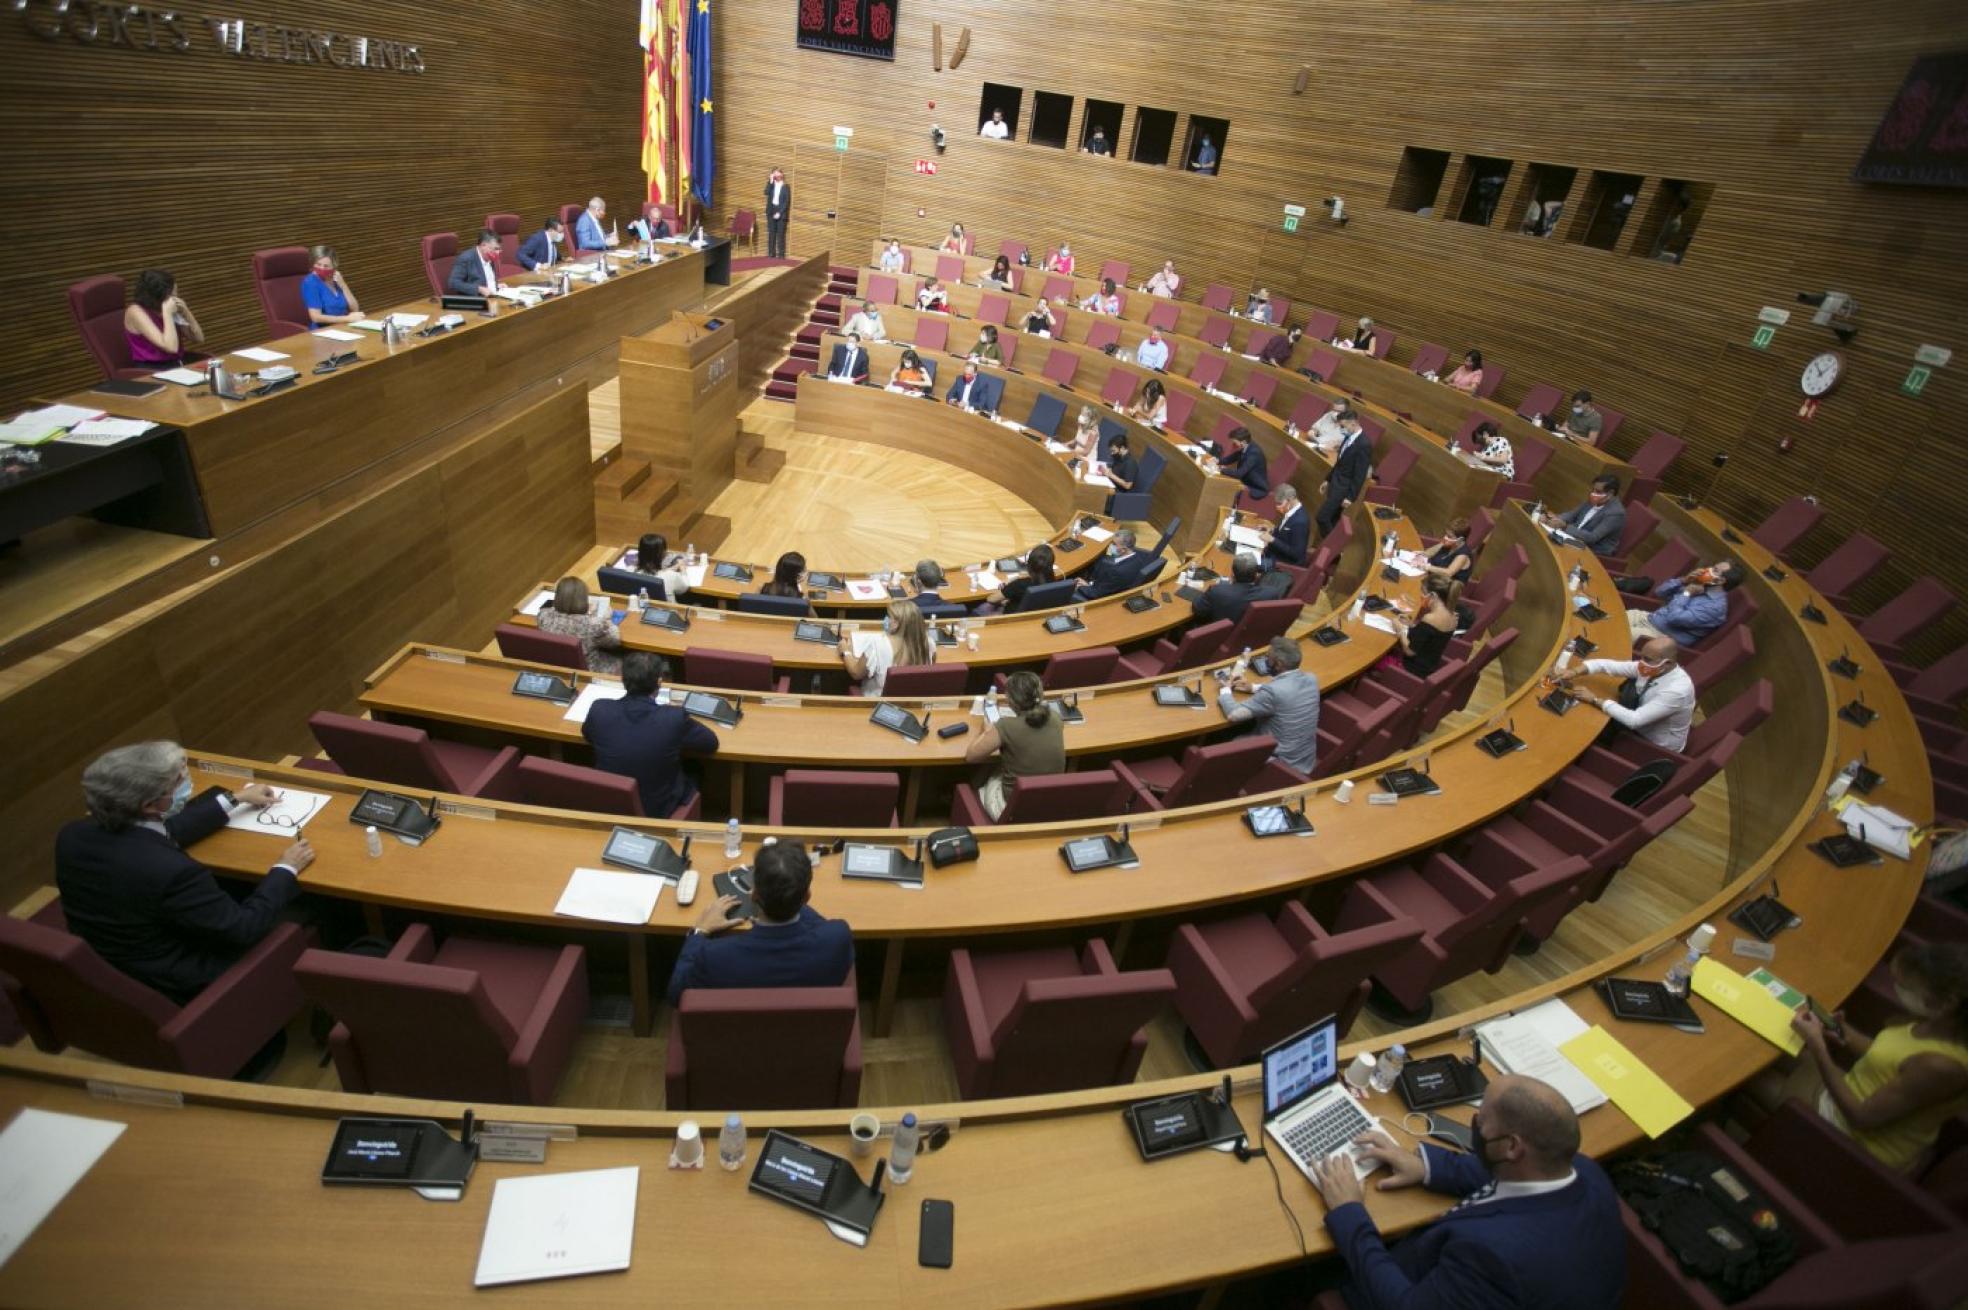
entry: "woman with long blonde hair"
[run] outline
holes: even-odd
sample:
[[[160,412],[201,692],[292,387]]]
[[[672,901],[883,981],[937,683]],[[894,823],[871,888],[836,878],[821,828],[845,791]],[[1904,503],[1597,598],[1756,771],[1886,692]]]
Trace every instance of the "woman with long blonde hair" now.
[[[887,672],[893,667],[924,665],[934,661],[923,613],[911,599],[893,600],[887,607],[882,628],[874,632],[855,633],[851,642],[844,642],[840,648],[841,659],[848,675],[859,683],[864,696],[877,697],[883,694]]]

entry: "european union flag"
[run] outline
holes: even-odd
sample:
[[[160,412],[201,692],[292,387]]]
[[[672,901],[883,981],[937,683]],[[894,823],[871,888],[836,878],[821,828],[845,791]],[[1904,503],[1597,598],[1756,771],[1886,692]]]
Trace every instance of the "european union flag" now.
[[[690,62],[690,81],[693,97],[690,113],[691,147],[691,192],[702,206],[710,206],[716,169],[713,106],[713,67],[711,13],[711,0],[693,0],[686,42],[686,52]]]

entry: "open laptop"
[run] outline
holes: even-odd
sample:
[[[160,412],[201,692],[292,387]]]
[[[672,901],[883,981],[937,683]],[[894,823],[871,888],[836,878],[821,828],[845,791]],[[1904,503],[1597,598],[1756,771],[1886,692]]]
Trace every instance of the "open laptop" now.
[[[1363,1177],[1378,1165],[1364,1164],[1350,1144],[1360,1134],[1381,1127],[1378,1119],[1363,1110],[1340,1079],[1338,1052],[1339,1038],[1336,1016],[1329,1016],[1262,1051],[1263,1130],[1309,1180],[1310,1165],[1343,1148],[1353,1161],[1357,1175]]]

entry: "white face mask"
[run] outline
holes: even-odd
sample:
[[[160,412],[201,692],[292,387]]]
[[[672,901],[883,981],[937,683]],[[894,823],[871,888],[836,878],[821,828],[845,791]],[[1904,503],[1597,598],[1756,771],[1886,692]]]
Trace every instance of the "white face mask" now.
[[[1571,412],[1575,415],[1581,415],[1584,411],[1584,406],[1580,404],[1573,404]]]
[[[1896,982],[1894,987],[1895,995],[1899,1003],[1908,1013],[1921,1018],[1932,1018],[1938,1013],[1938,1007],[1927,999],[1913,992],[1903,984]]]

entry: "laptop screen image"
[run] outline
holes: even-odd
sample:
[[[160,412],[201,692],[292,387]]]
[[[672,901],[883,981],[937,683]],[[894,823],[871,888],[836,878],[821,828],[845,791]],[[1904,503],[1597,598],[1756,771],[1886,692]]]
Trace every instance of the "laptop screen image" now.
[[[1265,1120],[1275,1119],[1334,1081],[1338,1073],[1338,1038],[1336,1016],[1331,1016],[1266,1049],[1261,1056]]]

